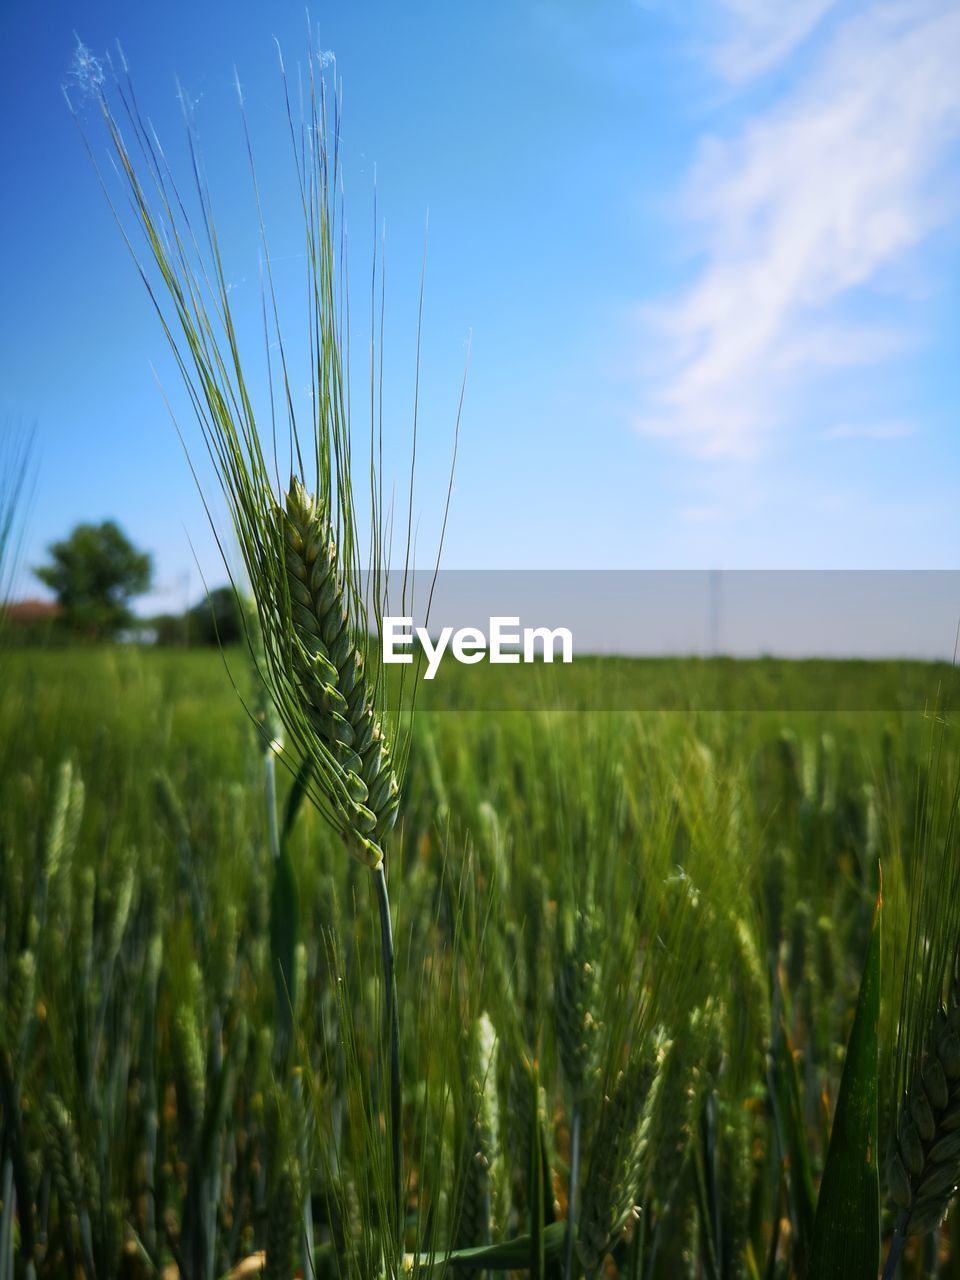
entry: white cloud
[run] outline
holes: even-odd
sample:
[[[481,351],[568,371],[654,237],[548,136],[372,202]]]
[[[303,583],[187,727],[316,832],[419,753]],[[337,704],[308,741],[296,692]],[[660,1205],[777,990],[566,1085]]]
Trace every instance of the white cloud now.
[[[950,0],[894,0],[836,22],[805,76],[764,113],[751,119],[730,139],[704,139],[680,211],[698,235],[703,261],[687,290],[647,314],[649,334],[660,350],[652,400],[638,425],[648,433],[669,437],[706,456],[743,456],[757,452],[766,433],[785,425],[818,374],[887,360],[914,338],[902,325],[880,327],[849,320],[849,304],[862,299],[862,291],[883,281],[950,216],[950,204],[937,180],[960,132],[960,9]],[[727,0],[727,7],[758,14],[774,8],[755,0]],[[810,21],[816,4],[800,5]]]
[[[836,0],[793,0],[788,4],[781,0],[721,0],[729,33],[720,41],[714,60],[716,67],[725,78],[733,82],[741,82],[773,69],[792,53],[807,37],[834,6]]]

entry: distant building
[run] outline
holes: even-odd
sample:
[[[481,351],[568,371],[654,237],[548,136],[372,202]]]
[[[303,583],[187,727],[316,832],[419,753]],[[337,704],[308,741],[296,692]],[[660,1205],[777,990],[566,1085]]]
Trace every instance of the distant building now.
[[[12,602],[5,607],[8,621],[14,626],[27,628],[52,623],[62,615],[63,610],[58,603],[39,599],[27,599],[20,601]]]

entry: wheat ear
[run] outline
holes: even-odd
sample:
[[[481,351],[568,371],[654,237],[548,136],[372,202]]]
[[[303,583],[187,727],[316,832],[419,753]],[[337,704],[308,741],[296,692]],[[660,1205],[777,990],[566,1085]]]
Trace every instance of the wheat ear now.
[[[944,1215],[960,1180],[960,992],[953,988],[949,1009],[939,1008],[936,1013],[928,1048],[919,1071],[914,1076],[904,1094],[888,1164],[888,1183],[891,1195],[901,1212],[897,1227],[898,1236],[923,1234],[937,1226]]]
[[[592,1147],[592,1153],[579,1214],[577,1246],[580,1261],[587,1276],[596,1275],[614,1240],[635,1210],[635,1201],[643,1179],[643,1167],[652,1127],[656,1116],[663,1076],[662,1068],[671,1042],[661,1039],[651,1055],[634,1050],[626,1066],[616,1077],[608,1094],[604,1096]]]
[[[469,1028],[465,1040],[462,1065],[464,1076],[467,1109],[464,1117],[462,1202],[457,1225],[457,1241],[463,1247],[490,1244],[495,1230],[503,1230],[507,1212],[503,1160],[500,1143],[500,1110],[496,1084],[498,1049],[495,1030],[488,1016],[485,1012]],[[481,1271],[469,1271],[469,1275],[479,1275]]]
[[[367,678],[363,655],[352,632],[337,548],[328,513],[295,478],[291,483],[282,515],[286,577],[296,641],[293,657],[303,711],[316,736],[336,764],[343,786],[335,804],[351,852],[374,869],[383,862],[383,840],[394,825],[399,801],[399,789],[387,740],[376,712],[374,693]]]

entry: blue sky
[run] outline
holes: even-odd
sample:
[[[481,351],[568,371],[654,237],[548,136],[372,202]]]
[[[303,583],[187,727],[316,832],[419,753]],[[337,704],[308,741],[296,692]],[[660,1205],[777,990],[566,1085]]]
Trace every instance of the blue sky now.
[[[417,508],[425,553],[436,535],[468,335],[472,353],[445,565],[451,568],[960,568],[959,360],[960,12],[951,1],[700,0],[683,7],[656,0],[390,4],[361,1],[312,8],[318,44],[333,53],[344,88],[343,152],[356,351],[368,333],[374,167],[387,248],[387,423],[399,471],[412,420],[418,278],[429,214]],[[306,47],[302,4],[165,4],[8,0],[0,15],[4,269],[0,337],[0,416],[38,428],[39,470],[26,547],[27,566],[78,520],[114,517],[156,557],[156,592],[144,607],[173,608],[225,576],[158,382],[168,394],[195,457],[200,447],[159,328],[102,196],[63,97],[77,32],[96,55],[121,42],[142,104],[180,172],[185,156],[175,77],[191,99],[240,312],[258,313],[258,241],[233,78],[236,66],[251,123],[288,333],[302,332],[299,285],[303,267],[274,36],[292,67]],[[358,358],[355,391],[363,427],[364,368]]]

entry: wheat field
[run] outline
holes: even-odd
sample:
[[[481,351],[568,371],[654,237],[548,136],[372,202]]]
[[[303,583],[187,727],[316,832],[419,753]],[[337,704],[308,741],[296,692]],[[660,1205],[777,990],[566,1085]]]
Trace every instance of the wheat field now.
[[[121,650],[9,652],[0,714],[2,886],[2,1275],[272,1275],[366,1276],[441,1272],[734,1277],[809,1275],[819,1194],[883,867],[885,992],[879,1033],[879,1080],[892,1078],[898,1016],[895,973],[902,971],[922,809],[942,837],[951,825],[946,781],[958,764],[952,744],[932,764],[930,719],[922,711],[784,714],[758,700],[754,712],[452,712],[439,692],[418,716],[389,863],[401,1022],[402,1260],[390,1261],[389,1053],[383,1037],[379,931],[371,873],[310,804],[286,808],[296,782],[278,770],[281,858],[275,856],[263,734],[238,701],[219,655]],[[952,1209],[939,1230],[909,1236],[900,1274],[951,1276],[958,1265]],[[684,672],[682,663],[637,664],[636,679],[667,697]],[[865,665],[858,675],[880,703],[897,672]],[[899,1210],[883,1185],[881,1224],[888,1241]],[[900,672],[899,690],[937,677],[920,666]],[[563,1239],[576,1161],[572,1259]],[[881,1151],[895,1121],[879,1107]],[[227,655],[239,684],[248,658]]]

